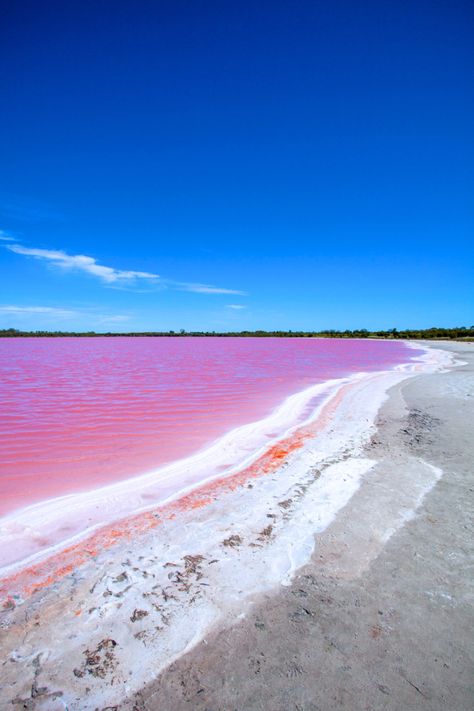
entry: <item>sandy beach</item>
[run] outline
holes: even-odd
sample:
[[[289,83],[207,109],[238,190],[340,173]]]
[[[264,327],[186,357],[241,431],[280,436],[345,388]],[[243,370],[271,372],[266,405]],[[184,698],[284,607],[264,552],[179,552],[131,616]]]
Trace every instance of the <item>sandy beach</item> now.
[[[324,404],[317,421],[318,433],[324,435],[324,452],[309,423],[299,434],[298,446],[287,443],[256,468],[249,467],[240,478],[215,481],[187,498],[185,504],[147,512],[76,547],[38,571],[36,587],[20,576],[8,581],[13,594],[5,597],[1,623],[3,665],[0,672],[2,708],[55,709],[123,709],[129,711],[193,709],[219,711],[247,709],[317,711],[333,709],[471,709],[474,697],[472,655],[472,557],[474,344],[432,343],[465,363],[439,372],[389,375],[375,384],[356,380]]]

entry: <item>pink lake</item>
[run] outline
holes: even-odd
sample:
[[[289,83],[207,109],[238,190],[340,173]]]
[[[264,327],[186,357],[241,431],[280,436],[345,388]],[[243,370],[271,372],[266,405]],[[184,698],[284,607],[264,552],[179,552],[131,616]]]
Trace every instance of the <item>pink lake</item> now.
[[[5,514],[26,505],[67,493],[82,491],[137,475],[195,452],[237,426],[258,420],[266,416],[288,396],[311,385],[361,372],[388,370],[422,353],[398,341],[270,338],[192,338],[100,337],[96,338],[36,338],[0,339],[1,405],[0,446],[0,514]]]

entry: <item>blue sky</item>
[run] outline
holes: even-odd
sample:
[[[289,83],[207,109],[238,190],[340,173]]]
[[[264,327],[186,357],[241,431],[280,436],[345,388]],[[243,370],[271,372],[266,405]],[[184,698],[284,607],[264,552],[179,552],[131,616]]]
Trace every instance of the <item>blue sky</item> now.
[[[277,2],[48,2],[4,3],[0,44],[1,61],[0,262],[0,327],[109,330],[158,329],[283,329],[427,327],[473,324],[474,182],[473,8],[470,2]]]

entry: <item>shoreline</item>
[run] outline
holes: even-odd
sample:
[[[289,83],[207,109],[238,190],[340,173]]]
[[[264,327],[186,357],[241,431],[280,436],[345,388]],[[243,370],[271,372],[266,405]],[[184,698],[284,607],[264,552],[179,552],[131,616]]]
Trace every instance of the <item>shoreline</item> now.
[[[443,359],[440,353],[424,346],[412,346],[425,352],[389,371],[359,373],[319,383],[287,397],[281,404],[261,420],[239,426],[193,455],[132,478],[79,493],[65,495],[35,503],[7,514],[0,519],[0,529],[4,554],[0,561],[0,587],[1,580],[89,539],[106,527],[119,526],[121,522],[173,504],[215,481],[229,479],[240,474],[256,463],[281,442],[289,439],[311,423],[317,422],[330,401],[339,397],[339,392],[352,383],[392,373],[410,373],[423,368],[430,368],[430,357],[441,361],[433,367],[442,367]],[[87,527],[83,527],[83,520],[89,520]]]
[[[197,490],[201,490],[214,481],[229,479],[247,469],[281,441],[287,439],[300,428],[315,420],[331,399],[347,384],[360,379],[360,373],[353,376],[326,381],[289,396],[264,419],[235,428],[193,455],[140,475],[83,492],[56,497],[32,504],[2,516],[0,524],[7,539],[10,531],[12,538],[9,543],[15,547],[14,535],[24,530],[42,526],[50,522],[57,525],[58,514],[68,518],[80,509],[82,516],[89,514],[91,509],[111,500],[115,502],[121,497],[126,499],[125,508],[111,513],[110,520],[104,519],[104,510],[100,510],[97,524],[78,531],[76,535],[58,542],[21,560],[3,564],[0,568],[0,578],[27,565],[33,564],[77,542],[85,540],[104,527],[120,523],[129,519],[177,502]],[[324,398],[314,406],[305,421],[284,427],[281,432],[265,443],[261,442],[256,448],[246,445],[244,451],[249,452],[239,463],[228,465],[210,464],[217,457],[231,459],[228,443],[237,448],[233,440],[241,440],[258,428],[262,440],[269,435],[262,435],[262,429],[275,429],[276,422],[284,412],[292,409],[292,402],[301,401],[309,408],[318,397]],[[130,506],[129,494],[152,498],[148,491],[156,485],[161,486],[168,480],[172,480],[172,486],[181,473],[181,482],[178,488],[161,498],[159,492],[154,503],[146,504],[135,499],[134,504]],[[195,470],[223,470],[200,479],[196,477]],[[42,536],[43,532],[39,527],[35,532],[37,536]],[[194,482],[188,475],[192,469]],[[59,526],[63,523],[59,517]]]
[[[474,345],[455,344],[450,348],[455,358],[465,363],[448,372],[416,377],[393,386],[378,415],[375,430],[363,453],[377,461],[349,502],[327,528],[315,537],[315,550],[309,563],[298,570],[291,586],[261,595],[245,618],[215,631],[138,693],[126,698],[119,711],[151,711],[158,707],[164,711],[244,708],[248,711],[303,709],[307,711],[367,711],[411,709],[415,711],[469,711],[474,697],[474,652],[472,641],[474,587],[472,582],[474,491],[473,469],[474,451],[470,428],[474,415]]]
[[[164,668],[190,650],[219,623],[244,617],[257,598],[283,584],[289,587],[296,571],[310,559],[314,548],[314,535],[325,531],[343,513],[365,477],[378,463],[362,451],[375,432],[371,423],[378,412],[387,387],[396,387],[414,375],[390,371],[390,383],[386,379],[377,399],[360,397],[368,383],[355,383],[336,408],[337,418],[328,421],[325,433],[332,446],[321,452],[314,443],[294,452],[286,451],[278,463],[284,467],[284,476],[275,477],[276,469],[207,500],[158,524],[167,547],[160,552],[154,531],[140,532],[140,541],[127,539],[104,552],[91,555],[91,560],[75,570],[67,570],[61,580],[52,580],[25,603],[29,617],[36,615],[41,621],[35,630],[23,617],[22,604],[6,610],[3,623],[11,655],[15,655],[15,676],[21,666],[26,677],[20,681],[9,678],[7,663],[6,683],[14,698],[25,698],[31,674],[39,678],[31,659],[16,642],[24,635],[41,656],[41,679],[48,689],[38,703],[48,702],[54,708],[87,709],[123,702],[124,695],[132,697]],[[62,654],[55,653],[48,647],[48,628],[59,613],[64,624]],[[424,484],[437,483],[437,472],[427,470]],[[77,666],[66,672],[65,656],[76,660]],[[248,510],[249,496],[261,504]],[[98,657],[97,665],[89,661]],[[216,529],[221,539],[216,542]],[[84,698],[85,686],[90,690]]]

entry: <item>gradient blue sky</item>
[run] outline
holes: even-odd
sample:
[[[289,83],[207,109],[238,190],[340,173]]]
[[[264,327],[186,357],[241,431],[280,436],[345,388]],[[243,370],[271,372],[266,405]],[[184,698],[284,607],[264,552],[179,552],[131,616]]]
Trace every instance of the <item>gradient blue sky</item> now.
[[[474,186],[473,4],[456,0],[373,2],[224,1],[120,2],[24,2],[1,2],[1,57],[0,266],[1,270],[0,327],[114,330],[153,329],[285,329],[426,327],[473,324]]]

